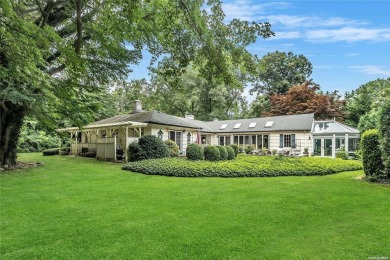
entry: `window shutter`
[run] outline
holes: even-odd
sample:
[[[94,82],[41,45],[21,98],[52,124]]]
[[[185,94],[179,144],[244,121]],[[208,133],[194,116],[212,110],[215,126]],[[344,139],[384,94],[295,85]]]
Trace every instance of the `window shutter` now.
[[[280,134],[280,146],[278,147],[283,148],[283,134]]]
[[[291,139],[292,145],[291,143],[292,147],[292,148],[296,148],[295,139],[295,134],[293,134],[291,135]]]

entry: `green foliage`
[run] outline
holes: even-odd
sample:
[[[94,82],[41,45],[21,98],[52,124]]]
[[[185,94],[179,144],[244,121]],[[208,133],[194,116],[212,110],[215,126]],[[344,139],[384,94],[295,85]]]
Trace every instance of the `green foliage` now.
[[[203,160],[204,156],[204,150],[203,146],[193,143],[194,144],[189,144],[186,149],[186,155],[187,159],[192,160]]]
[[[228,153],[226,148],[224,147],[226,146],[217,145],[219,146],[215,146],[219,149],[220,155],[220,160],[227,160],[228,158]]]
[[[179,153],[179,146],[176,144],[177,143],[171,140],[167,140],[163,142],[167,145],[167,146],[169,150],[170,157],[177,157]]]
[[[348,159],[348,155],[346,151],[344,150],[346,149],[341,149],[340,151],[336,151],[336,158],[338,158],[346,160]]]
[[[371,127],[377,128],[378,116],[377,111],[379,111],[382,104],[390,102],[390,100],[386,101],[386,97],[390,94],[387,89],[390,89],[390,78],[385,79],[379,79],[371,81],[360,86],[354,91],[345,94],[346,105],[345,106],[346,114],[345,121],[347,124],[355,127],[359,125],[359,130],[363,132]],[[360,122],[361,119],[364,122]]]
[[[169,147],[158,137],[150,135],[140,137],[137,144],[133,143],[129,145],[129,155],[130,161],[135,161],[149,159],[154,159],[168,157],[170,156]]]
[[[238,156],[239,150],[238,146],[234,144],[232,144],[228,145],[233,148],[236,158]]]
[[[59,137],[55,134],[50,134],[45,131],[38,122],[38,121],[30,119],[26,119],[23,124],[18,142],[18,150],[24,152],[39,152],[49,148],[55,147],[59,145]]]
[[[130,143],[128,149],[128,155],[129,161],[136,161],[140,160],[140,154],[142,150],[142,149],[138,143],[136,142],[132,142],[134,143]]]
[[[215,162],[199,161],[192,161],[181,158],[168,158],[156,160],[150,160],[125,164],[122,169],[146,174],[187,177],[256,177],[287,176],[298,175],[296,176],[324,175],[347,171],[362,169],[362,164],[360,161],[313,157],[293,158],[289,157],[253,156],[239,155],[236,160]]]
[[[291,52],[288,53],[276,51],[268,54],[258,61],[258,75],[254,77],[255,81],[254,88],[249,91],[253,92],[262,93],[270,96],[276,94],[285,94],[290,87],[301,84],[308,80],[312,72],[313,67],[310,61],[303,55],[295,55]]]
[[[253,150],[253,147],[251,146],[249,146],[245,148],[245,153],[247,154],[251,154]]]
[[[373,130],[368,130],[362,134],[361,139],[361,145],[363,160],[363,166],[364,172],[368,178],[373,178],[379,177],[382,175],[383,165],[381,157],[381,151],[379,145],[379,134],[377,129],[371,129]]]
[[[236,155],[234,149],[230,146],[226,146],[225,149],[226,147],[227,155],[227,159],[229,160],[231,160],[235,159]]]
[[[385,103],[380,114],[380,128],[379,126],[381,137],[381,141],[382,155],[384,167],[384,173],[389,179],[390,177],[390,101]]]
[[[43,150],[43,154],[44,156],[59,155],[59,148],[50,148],[52,149],[47,149]]]
[[[209,145],[211,146],[206,146],[204,149],[204,156],[205,160],[210,161],[217,161],[221,160],[220,153],[219,149],[215,146]]]

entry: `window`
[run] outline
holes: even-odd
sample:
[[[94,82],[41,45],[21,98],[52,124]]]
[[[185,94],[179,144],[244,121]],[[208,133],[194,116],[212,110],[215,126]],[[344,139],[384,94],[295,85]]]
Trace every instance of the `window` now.
[[[187,145],[191,143],[191,135],[189,132],[187,135]]]
[[[228,125],[229,124],[224,124],[219,128],[222,130],[226,129]]]
[[[249,124],[249,128],[254,128],[256,126],[257,122],[253,122]]]
[[[336,145],[335,149],[344,149],[345,147],[345,138],[338,138],[340,137],[336,138]]]
[[[233,128],[234,129],[239,129],[241,127],[241,123],[236,123]]]
[[[357,141],[360,141],[356,138],[348,138],[348,151],[354,152],[355,151],[359,148],[359,142]]]
[[[180,150],[182,150],[182,132],[178,131],[169,131],[169,140],[175,141],[177,145],[178,145]]]
[[[230,136],[218,136],[219,144],[220,145],[224,145],[222,146],[226,145],[229,145],[230,143]]]
[[[278,147],[282,148],[287,147],[296,148],[295,139],[295,134],[291,134],[283,135],[285,134],[280,134],[280,146]]]
[[[267,121],[265,125],[266,128],[271,128],[273,124],[273,121]]]

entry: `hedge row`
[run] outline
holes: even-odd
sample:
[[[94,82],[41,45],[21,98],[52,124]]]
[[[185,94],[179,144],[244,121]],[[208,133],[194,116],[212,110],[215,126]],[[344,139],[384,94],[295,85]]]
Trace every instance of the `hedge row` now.
[[[362,163],[359,161],[325,158],[320,158],[306,157],[300,158],[278,157],[263,157],[239,155],[236,160],[215,162],[201,161],[193,161],[182,158],[168,158],[148,160],[130,163],[123,165],[122,169],[152,175],[159,175],[185,177],[260,177],[283,176],[299,176],[324,175],[347,171],[358,170],[362,169]]]
[[[42,152],[44,156],[58,155],[59,153],[59,148],[52,148],[50,149],[46,149],[42,151],[44,152]]]

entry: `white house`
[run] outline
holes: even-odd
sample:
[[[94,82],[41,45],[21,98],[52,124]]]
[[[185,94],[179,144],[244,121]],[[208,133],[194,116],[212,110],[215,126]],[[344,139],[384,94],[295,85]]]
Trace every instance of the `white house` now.
[[[265,149],[270,151],[287,152],[297,154],[302,154],[306,147],[313,156],[327,156],[334,157],[337,150],[345,147],[349,152],[356,151],[359,135],[358,130],[334,121],[314,121],[314,114],[289,115],[247,119],[228,120],[200,121],[189,115],[184,118],[170,115],[157,111],[146,111],[142,110],[141,102],[137,100],[133,111],[129,114],[120,115],[98,121],[81,128],[72,128],[58,129],[59,132],[69,132],[74,141],[71,147],[71,153],[75,155],[84,154],[90,154],[98,159],[111,160],[116,160],[118,151],[122,151],[127,158],[127,148],[131,142],[137,141],[139,137],[146,135],[154,135],[166,140],[172,140],[176,142],[182,154],[185,154],[187,144],[196,143],[206,145],[224,145],[235,144],[243,148],[251,146],[256,150]]]

